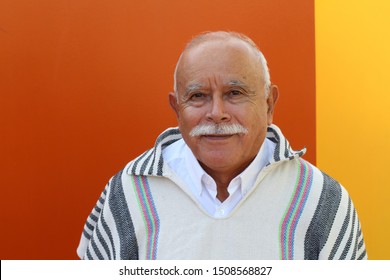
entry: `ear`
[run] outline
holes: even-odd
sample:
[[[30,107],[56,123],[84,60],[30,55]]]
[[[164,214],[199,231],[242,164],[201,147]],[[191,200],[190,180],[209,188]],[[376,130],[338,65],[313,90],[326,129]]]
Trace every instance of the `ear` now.
[[[270,87],[268,96],[267,101],[268,108],[267,113],[267,119],[268,125],[271,125],[273,121],[274,110],[279,96],[279,91],[277,86],[272,84]]]
[[[177,100],[176,95],[174,92],[170,92],[169,95],[169,102],[171,107],[174,111],[178,119],[179,116],[179,113]]]

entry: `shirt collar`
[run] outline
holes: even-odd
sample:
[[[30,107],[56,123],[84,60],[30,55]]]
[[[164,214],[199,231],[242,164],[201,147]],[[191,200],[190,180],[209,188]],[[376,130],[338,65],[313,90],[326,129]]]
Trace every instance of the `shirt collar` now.
[[[265,139],[258,153],[255,158],[245,170],[237,176],[241,179],[241,190],[243,197],[253,187],[258,176],[260,172],[269,162],[274,148],[274,144],[266,138]]]
[[[187,170],[191,170],[191,172],[189,172],[189,177],[190,176],[193,182],[196,182],[195,186],[194,186],[196,194],[201,195],[201,194],[203,190],[202,186],[212,184],[213,180],[203,169],[194,155],[188,146],[185,144],[184,152],[183,155],[187,169]]]

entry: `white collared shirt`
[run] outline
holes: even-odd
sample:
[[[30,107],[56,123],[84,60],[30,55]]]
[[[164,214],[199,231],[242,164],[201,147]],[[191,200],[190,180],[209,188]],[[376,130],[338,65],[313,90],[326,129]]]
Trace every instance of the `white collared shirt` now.
[[[256,157],[246,169],[229,183],[228,190],[229,196],[225,201],[221,202],[217,197],[217,186],[213,178],[205,172],[183,139],[181,139],[168,146],[162,151],[164,160],[173,171],[183,181],[193,194],[201,206],[212,216],[216,218],[223,218],[230,214],[233,209],[254,186],[256,180],[260,172],[268,162],[276,145],[266,138]]]

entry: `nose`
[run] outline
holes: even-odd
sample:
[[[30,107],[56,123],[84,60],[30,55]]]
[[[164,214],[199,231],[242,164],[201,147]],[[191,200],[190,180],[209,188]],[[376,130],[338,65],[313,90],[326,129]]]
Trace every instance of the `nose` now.
[[[231,117],[229,113],[227,112],[226,107],[224,103],[224,100],[220,97],[214,97],[212,100],[210,108],[206,116],[207,120],[216,123],[226,122],[230,121]]]

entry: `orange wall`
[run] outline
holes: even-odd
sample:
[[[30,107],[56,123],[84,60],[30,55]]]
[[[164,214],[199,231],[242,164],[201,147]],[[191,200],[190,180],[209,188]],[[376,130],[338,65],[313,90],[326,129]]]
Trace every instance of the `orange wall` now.
[[[73,259],[85,219],[107,181],[131,159],[152,145],[156,136],[167,127],[176,125],[175,117],[169,108],[167,94],[172,88],[172,75],[176,61],[187,40],[202,31],[223,29],[242,32],[253,38],[260,46],[268,59],[273,82],[279,85],[281,96],[277,109],[275,122],[282,128],[294,147],[299,148],[306,146],[309,151],[306,158],[315,163],[315,105],[314,0],[293,0],[279,1],[257,0],[238,1],[234,0],[172,0],[168,1],[150,0],[137,1],[53,0],[1,0],[0,5],[0,146],[1,204],[0,259]]]

